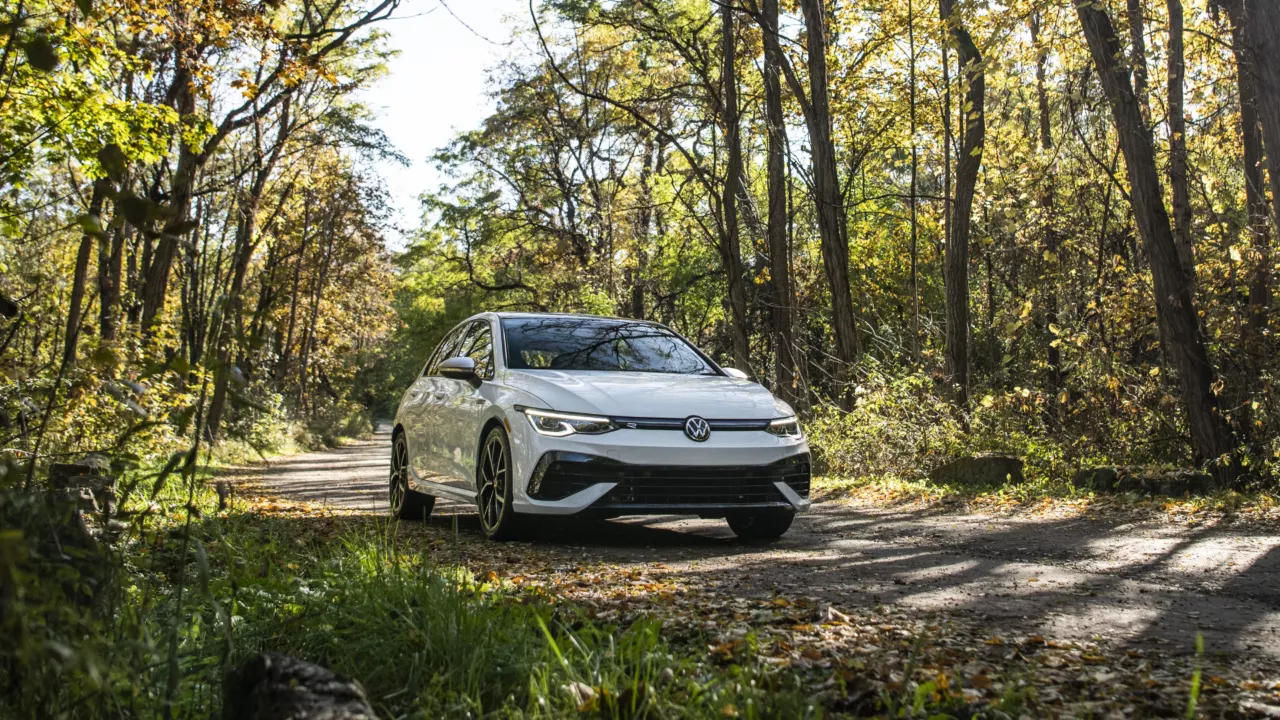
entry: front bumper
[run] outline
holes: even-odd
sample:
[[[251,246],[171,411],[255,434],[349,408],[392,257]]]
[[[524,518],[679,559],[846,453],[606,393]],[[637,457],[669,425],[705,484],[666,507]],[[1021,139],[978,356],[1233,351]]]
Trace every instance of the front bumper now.
[[[716,431],[707,442],[695,443],[676,430],[623,429],[600,435],[576,435],[554,438],[536,434],[521,417],[511,430],[516,482],[512,509],[525,514],[568,515],[586,511],[607,515],[638,514],[680,514],[721,515],[738,508],[788,508],[798,511],[808,510],[809,462],[808,446],[802,437],[776,437],[762,431]]]
[[[766,465],[743,466],[725,465],[710,466],[624,463],[599,456],[553,451],[540,458],[526,489],[530,499],[545,501],[570,500],[600,485],[609,485],[608,490],[601,495],[582,495],[596,498],[586,508],[594,513],[613,514],[687,513],[714,514],[741,509],[782,508],[807,510],[810,485],[810,463],[808,453],[800,453]]]
[[[597,435],[582,434],[554,437],[537,433],[523,415],[515,415],[509,426],[514,474],[513,510],[526,514],[569,515],[589,510],[609,514],[723,514],[730,507],[748,507],[743,502],[719,503],[682,499],[677,503],[662,502],[628,503],[619,500],[626,471],[645,472],[634,466],[673,468],[664,475],[729,470],[729,477],[749,477],[761,467],[802,455],[807,461],[809,448],[803,437],[773,435],[762,430],[714,430],[706,441],[696,442],[688,438],[682,430],[625,428]],[[603,475],[587,473],[582,489],[555,500],[530,494],[530,484],[539,465],[549,453],[589,456],[604,462],[595,466],[603,470],[609,462],[614,463]],[[782,488],[773,485],[787,506],[799,511],[809,508],[809,498],[782,481]]]

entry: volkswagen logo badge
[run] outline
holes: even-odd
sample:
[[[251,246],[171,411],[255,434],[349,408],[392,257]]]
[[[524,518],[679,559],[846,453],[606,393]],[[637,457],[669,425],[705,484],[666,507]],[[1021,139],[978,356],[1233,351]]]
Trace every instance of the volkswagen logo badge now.
[[[697,416],[689,416],[684,423],[684,432],[688,438],[696,442],[703,442],[709,439],[711,431],[710,425],[704,418]]]

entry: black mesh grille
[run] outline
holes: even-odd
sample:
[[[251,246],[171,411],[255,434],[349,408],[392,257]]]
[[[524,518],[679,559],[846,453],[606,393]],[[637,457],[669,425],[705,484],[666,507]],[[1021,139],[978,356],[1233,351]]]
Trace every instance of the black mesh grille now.
[[[809,454],[802,454],[769,465],[741,466],[633,465],[598,457],[564,453],[550,453],[541,460],[530,483],[530,494],[537,499],[560,499],[598,483],[613,482],[618,484],[592,506],[598,509],[677,506],[684,507],[789,504],[774,482],[783,481],[801,497],[808,497],[810,480]]]

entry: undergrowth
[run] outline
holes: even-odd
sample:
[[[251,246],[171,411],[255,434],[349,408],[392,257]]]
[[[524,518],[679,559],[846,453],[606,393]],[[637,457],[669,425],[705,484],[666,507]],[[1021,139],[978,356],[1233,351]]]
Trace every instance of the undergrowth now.
[[[170,475],[154,486],[155,475],[143,476],[128,504],[130,527],[117,542],[72,559],[42,540],[48,520],[13,501],[17,494],[0,496],[0,573],[5,580],[3,631],[13,642],[0,650],[7,681],[0,688],[0,717],[209,717],[219,712],[223,674],[250,655],[265,650],[292,654],[360,680],[378,712],[390,717],[559,717],[582,713],[589,717],[817,717],[796,676],[749,658],[728,667],[711,663],[695,643],[674,644],[665,639],[659,621],[643,619],[624,626],[597,623],[575,605],[477,578],[455,558],[438,558],[390,521],[350,525],[325,516],[283,517],[260,513],[242,500],[221,511],[206,477]]]
[[[816,489],[832,494],[856,495],[883,502],[959,500],[984,507],[1033,504],[1051,500],[1132,504],[1165,502],[1157,497],[1116,495],[1103,498],[1070,482],[1080,469],[1109,465],[1137,465],[1157,469],[1194,468],[1179,420],[1145,411],[1138,398],[1160,393],[1164,380],[1154,375],[1098,376],[1094,383],[1055,395],[1018,386],[976,392],[967,410],[958,409],[951,389],[937,379],[921,373],[895,375],[875,368],[864,369],[860,383],[853,388],[848,412],[830,404],[816,406],[803,420],[818,475]],[[1184,499],[1193,507],[1228,512],[1242,508],[1270,509],[1276,505],[1276,480],[1280,467],[1280,445],[1276,439],[1258,439],[1237,452],[1245,472],[1236,486],[1205,497]],[[958,457],[991,453],[1013,455],[1024,461],[1024,481],[987,486],[941,483],[928,478],[930,471]]]

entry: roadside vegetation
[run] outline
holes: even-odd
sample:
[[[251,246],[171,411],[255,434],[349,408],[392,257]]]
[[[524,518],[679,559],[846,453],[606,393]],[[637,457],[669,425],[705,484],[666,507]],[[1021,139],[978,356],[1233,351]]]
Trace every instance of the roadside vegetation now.
[[[796,595],[745,596],[717,583],[695,582],[650,566],[619,567],[555,549],[557,529],[535,543],[480,544],[453,519],[422,527],[263,495],[246,488],[224,505],[203,479],[167,478],[153,498],[144,492],[126,504],[138,512],[103,557],[58,558],[45,544],[20,552],[11,531],[4,539],[7,579],[18,579],[21,591],[7,599],[4,632],[14,643],[0,657],[11,681],[2,692],[7,717],[207,716],[222,703],[223,677],[240,660],[264,649],[298,655],[360,680],[375,710],[385,717],[679,717],[683,718],[1008,717],[1135,712],[1148,716],[1181,716],[1194,698],[1201,712],[1216,714],[1251,696],[1266,698],[1275,690],[1265,672],[1238,667],[1229,659],[1114,652],[1104,644],[1063,642],[1038,636],[998,636],[983,628],[881,608],[851,611]],[[7,514],[6,527],[23,526],[30,539],[48,539],[48,530]],[[1206,680],[1193,694],[1191,679],[1198,668]]]

